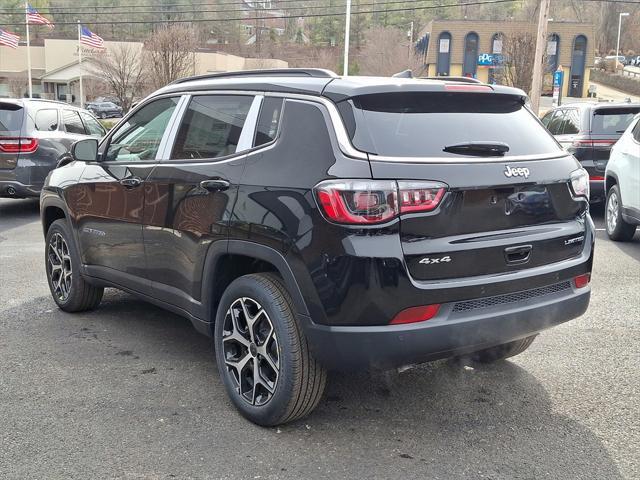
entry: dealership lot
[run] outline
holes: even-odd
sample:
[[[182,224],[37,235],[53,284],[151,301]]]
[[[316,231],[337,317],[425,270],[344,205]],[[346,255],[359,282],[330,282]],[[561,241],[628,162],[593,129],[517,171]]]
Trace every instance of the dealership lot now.
[[[331,374],[328,389],[318,409],[305,420],[276,429],[262,429],[241,418],[229,402],[218,378],[210,341],[195,332],[188,321],[115,290],[108,290],[98,311],[74,315],[59,312],[50,296],[44,275],[43,242],[36,201],[0,199],[0,478],[43,478],[240,478],[489,478],[493,479],[584,478],[640,478],[640,353],[640,234],[629,244],[616,244],[605,238],[601,208],[594,211],[597,235],[591,307],[585,316],[542,334],[530,349],[514,360],[487,367],[470,367],[445,361],[417,367],[396,375]]]

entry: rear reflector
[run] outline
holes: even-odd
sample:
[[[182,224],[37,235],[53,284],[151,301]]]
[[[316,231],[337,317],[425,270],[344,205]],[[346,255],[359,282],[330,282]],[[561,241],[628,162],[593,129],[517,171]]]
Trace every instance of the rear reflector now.
[[[606,179],[602,176],[591,176],[589,177],[591,181],[603,181]]]
[[[38,147],[38,140],[34,138],[8,137],[0,138],[0,151],[6,153],[32,153],[36,151]]]
[[[585,273],[574,278],[574,283],[577,289],[578,288],[583,288],[587,286],[589,284],[590,280],[590,273]]]
[[[425,306],[411,307],[400,311],[389,324],[404,324],[420,322],[430,320],[438,313],[441,304],[434,304]]]

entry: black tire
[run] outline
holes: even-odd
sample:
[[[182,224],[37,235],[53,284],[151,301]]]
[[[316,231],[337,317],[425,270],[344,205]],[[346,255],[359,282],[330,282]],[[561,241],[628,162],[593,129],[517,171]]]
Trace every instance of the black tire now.
[[[228,395],[241,414],[254,423],[264,426],[273,426],[293,421],[309,414],[319,403],[326,384],[326,371],[312,356],[302,330],[296,320],[291,297],[278,276],[265,273],[245,275],[233,281],[225,291],[219,304],[214,330],[214,339],[218,369]],[[246,312],[252,320],[251,334],[247,327]],[[239,369],[226,363],[238,359]],[[260,382],[256,382],[254,373],[257,365]],[[237,331],[242,337],[242,343],[237,342]],[[265,386],[265,378],[270,385],[271,393]],[[262,332],[275,332],[275,338]],[[270,367],[277,362],[278,371]],[[231,309],[232,305],[236,316],[232,318]],[[270,363],[266,358],[262,355],[269,355]]]
[[[491,363],[509,358],[524,352],[534,341],[537,335],[533,335],[522,339],[474,352],[464,356],[463,359],[467,359],[477,363]]]
[[[636,226],[625,222],[622,216],[622,202],[618,185],[613,185],[607,193],[605,209],[605,224],[607,233],[610,239],[614,241],[629,241],[633,239],[636,230]]]
[[[80,273],[80,259],[67,224],[66,220],[60,219],[53,222],[46,233],[45,256],[45,268],[49,287],[53,298],[59,308],[67,312],[78,312],[92,309],[98,306],[102,298],[104,289],[96,287],[86,282]],[[63,269],[69,268],[69,275],[64,277],[65,281],[61,281],[61,274],[57,266],[58,262]],[[64,253],[63,258],[56,254],[58,248]]]

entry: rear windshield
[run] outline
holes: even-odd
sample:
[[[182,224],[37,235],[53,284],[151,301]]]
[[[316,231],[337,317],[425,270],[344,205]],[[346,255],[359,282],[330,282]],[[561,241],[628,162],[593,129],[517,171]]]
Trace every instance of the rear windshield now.
[[[443,152],[444,147],[458,144],[478,142],[506,144],[509,149],[506,155],[532,155],[557,153],[562,150],[533,114],[525,108],[520,98],[516,96],[490,93],[434,92],[394,93],[363,95],[339,104],[339,109],[355,147],[361,150],[384,156],[419,157],[425,156],[461,158],[459,153]]]
[[[24,110],[21,106],[8,103],[0,103],[0,136],[19,136],[22,124]]]
[[[596,109],[592,120],[591,133],[596,134],[622,134],[631,123],[636,114],[640,112],[640,107],[623,107],[621,108],[616,108]]]

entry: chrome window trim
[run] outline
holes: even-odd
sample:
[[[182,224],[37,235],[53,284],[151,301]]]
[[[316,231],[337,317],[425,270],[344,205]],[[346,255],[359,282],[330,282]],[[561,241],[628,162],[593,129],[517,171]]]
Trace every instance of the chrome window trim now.
[[[166,128],[160,143],[155,159],[158,162],[170,156],[177,131],[190,100],[191,95],[181,95],[179,100]]]
[[[253,147],[253,142],[257,125],[258,117],[264,97],[263,95],[256,95],[247,114],[238,142],[235,153],[241,153],[250,149]]]

